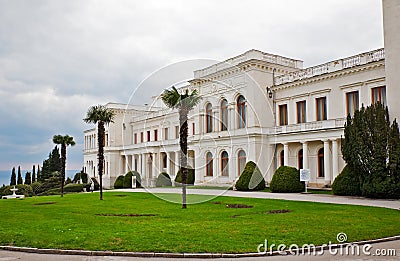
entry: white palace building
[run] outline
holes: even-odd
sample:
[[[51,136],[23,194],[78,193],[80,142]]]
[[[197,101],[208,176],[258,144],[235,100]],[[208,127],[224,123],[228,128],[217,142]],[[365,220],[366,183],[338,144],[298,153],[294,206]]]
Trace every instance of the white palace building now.
[[[397,100],[400,96],[399,63],[400,59],[399,4],[396,0],[383,0],[385,38],[385,49],[378,49],[303,69],[302,61],[254,50],[249,51],[220,63],[195,71],[193,79],[181,89],[197,90],[202,98],[201,103],[189,114],[189,128],[188,147],[189,165],[195,169],[195,184],[225,185],[235,183],[248,160],[256,162],[268,183],[279,166],[284,165],[311,170],[310,186],[322,187],[331,184],[346,164],[341,156],[341,140],[347,115],[352,113],[363,105],[367,106],[378,101],[388,106],[391,117],[400,118],[400,106]],[[106,188],[112,187],[116,178],[132,169],[141,173],[143,186],[154,186],[156,179],[161,172],[167,172],[173,179],[179,167],[179,126],[178,111],[164,107],[159,97],[154,97],[154,106],[136,106],[112,103],[105,105],[116,113],[114,122],[106,127],[105,160],[103,183]],[[84,169],[91,177],[97,177],[97,128],[84,131]]]

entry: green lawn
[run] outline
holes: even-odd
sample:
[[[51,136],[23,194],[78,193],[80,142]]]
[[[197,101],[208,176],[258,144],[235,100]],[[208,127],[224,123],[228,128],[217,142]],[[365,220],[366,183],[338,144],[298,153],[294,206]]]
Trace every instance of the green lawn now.
[[[261,199],[221,197],[215,198],[209,196],[189,195],[189,201],[205,201],[204,203],[191,205],[184,211],[179,204],[171,203],[146,193],[106,192],[103,201],[98,201],[99,193],[77,194],[69,194],[62,198],[58,196],[37,197],[20,200],[0,200],[0,244],[7,245],[47,248],[128,251],[183,252],[256,252],[257,246],[267,239],[270,244],[311,244],[336,243],[336,235],[340,232],[346,233],[350,242],[389,236],[400,235],[400,211],[381,208]],[[227,208],[225,204],[242,204],[254,206],[252,208]],[[162,196],[172,201],[180,201],[180,195],[172,194],[163,194]],[[110,216],[110,214],[153,214],[156,216]],[[268,214],[269,210],[282,210],[289,209],[290,213]]]

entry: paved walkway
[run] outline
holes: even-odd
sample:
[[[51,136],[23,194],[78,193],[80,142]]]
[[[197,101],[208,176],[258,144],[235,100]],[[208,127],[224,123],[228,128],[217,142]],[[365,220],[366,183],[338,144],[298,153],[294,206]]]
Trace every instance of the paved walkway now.
[[[358,197],[348,197],[323,194],[311,194],[289,193],[278,193],[256,192],[247,192],[228,190],[206,189],[187,189],[187,194],[191,194],[215,196],[243,197],[254,198],[279,199],[283,200],[315,202],[339,204],[359,205],[366,206],[371,206],[388,208],[400,210],[400,200],[387,200],[369,199]],[[181,193],[181,188],[151,188],[149,189],[129,189],[109,190],[112,191],[137,192],[149,192],[154,194],[163,193]]]
[[[328,203],[357,205],[382,207],[400,210],[400,200],[377,200],[354,197],[340,197],[332,195],[320,194],[290,194],[258,192],[243,192],[228,190],[194,189],[187,189],[188,194],[195,194],[199,195],[241,197],[275,199]],[[360,255],[352,255],[340,254],[332,255],[326,250],[323,255],[311,256],[307,255],[303,256],[274,256],[254,257],[235,259],[216,259],[219,260],[232,260],[255,261],[267,260],[276,261],[313,260],[317,261],[336,260],[400,260],[400,240],[376,243],[367,251],[371,254],[363,253],[361,246]],[[88,256],[35,254],[31,253],[0,251],[0,261],[16,260],[43,261],[50,261],[67,260],[76,261],[81,260],[94,261],[113,260],[120,261],[125,260],[130,261],[137,260],[139,261],[150,260],[181,261],[184,259],[166,258],[168,259],[154,258],[120,257],[110,256],[102,256],[90,257]],[[131,192],[135,193],[146,192],[150,192],[155,194],[164,193],[181,193],[181,188],[154,188],[150,189],[129,189],[111,190],[109,191]],[[386,252],[393,251],[390,256],[376,254]],[[204,261],[204,259],[188,259],[191,260],[200,260]]]

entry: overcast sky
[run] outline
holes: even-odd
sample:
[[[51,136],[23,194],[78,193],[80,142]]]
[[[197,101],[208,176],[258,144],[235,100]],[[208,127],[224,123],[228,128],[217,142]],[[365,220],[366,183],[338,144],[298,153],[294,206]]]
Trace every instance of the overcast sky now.
[[[19,165],[24,169],[30,169],[33,164],[41,164],[53,146],[51,137],[55,134],[68,134],[74,136],[77,146],[68,149],[67,169],[80,169],[83,164],[83,130],[93,127],[82,122],[89,106],[110,101],[128,103],[132,92],[134,102],[141,104],[148,102],[150,97],[160,91],[149,87],[136,89],[155,73],[158,79],[171,74],[171,69],[167,73],[159,68],[173,68],[178,71],[185,68],[178,77],[192,77],[191,71],[200,65],[205,66],[211,61],[220,61],[238,55],[250,49],[258,49],[266,52],[303,60],[305,67],[383,47],[382,17],[381,0],[252,0],[248,1],[218,0],[177,1],[95,0],[0,0],[0,170],[7,170]]]

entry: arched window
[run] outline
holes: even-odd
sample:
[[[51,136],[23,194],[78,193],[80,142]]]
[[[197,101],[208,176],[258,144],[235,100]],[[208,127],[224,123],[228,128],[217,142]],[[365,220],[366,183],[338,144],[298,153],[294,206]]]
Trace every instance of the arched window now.
[[[284,166],[284,151],[283,149],[280,153],[280,166]]]
[[[222,176],[229,176],[229,168],[228,163],[229,159],[228,154],[226,151],[223,151],[221,154],[221,170]]]
[[[320,150],[319,148],[318,155],[318,177],[323,177],[325,176],[324,169],[324,150],[322,147]]]
[[[206,107],[206,132],[208,133],[212,132],[212,106],[209,102]]]
[[[167,164],[168,158],[166,153],[163,153],[162,160],[162,162],[163,168],[167,168]]]
[[[239,96],[237,100],[237,104],[238,118],[238,127],[240,128],[244,128],[246,125],[246,108],[245,99],[243,96]]]
[[[223,99],[221,103],[221,131],[223,131],[227,130],[228,126],[228,103],[226,99]]]
[[[241,176],[239,175],[243,172],[246,162],[246,155],[245,151],[241,150],[238,153],[238,176]]]
[[[298,167],[299,169],[303,169],[303,149],[300,149],[298,153]]]
[[[206,155],[206,176],[213,176],[213,156],[211,152],[208,152]]]

